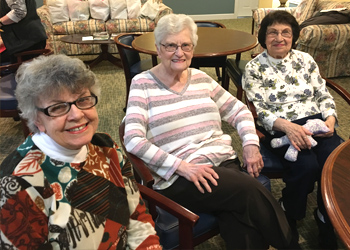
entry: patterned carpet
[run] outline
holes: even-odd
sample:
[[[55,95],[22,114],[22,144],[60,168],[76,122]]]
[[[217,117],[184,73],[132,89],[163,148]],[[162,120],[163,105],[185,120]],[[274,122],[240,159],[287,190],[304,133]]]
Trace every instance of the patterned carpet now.
[[[108,62],[104,61],[96,66],[93,70],[97,77],[102,87],[101,97],[97,106],[100,120],[98,131],[109,133],[116,141],[120,145],[118,134],[118,127],[124,115],[123,109],[125,101],[125,79],[122,69],[116,67]],[[20,123],[14,121],[10,118],[0,118],[0,162],[24,140]],[[318,249],[317,238],[317,227],[312,215],[313,210],[316,206],[315,193],[309,195],[308,206],[306,218],[297,223],[300,234],[300,243],[303,249]],[[340,100],[338,96],[334,95],[337,104],[340,128],[339,127],[338,132],[344,139],[349,137],[350,118],[347,114],[349,109],[348,105],[344,102]],[[251,18],[246,19],[224,20],[218,20],[226,25],[227,28],[233,28],[251,33]],[[224,243],[219,235],[196,247],[196,250],[213,250],[225,249]],[[233,145],[241,158],[241,143],[234,129],[230,128],[227,124],[223,124],[225,132],[230,134],[233,138]],[[272,180],[272,191],[277,200],[281,194],[281,190],[285,184],[280,180]],[[336,83],[340,84],[350,92],[350,78],[345,77],[343,78],[337,78],[333,79]],[[216,75],[214,69],[208,68],[201,68],[215,79]],[[249,52],[242,54],[242,59],[249,60],[250,56]],[[236,91],[234,86],[231,82],[230,91],[234,96]],[[90,59],[90,56],[81,56],[80,58],[85,60]],[[343,245],[339,242],[340,249],[345,249]]]

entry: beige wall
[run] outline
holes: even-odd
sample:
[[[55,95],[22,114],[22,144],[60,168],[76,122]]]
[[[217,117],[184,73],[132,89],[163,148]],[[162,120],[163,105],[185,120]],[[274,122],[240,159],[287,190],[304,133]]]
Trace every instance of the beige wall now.
[[[280,5],[279,0],[259,0],[259,8],[269,8],[273,7],[274,8],[279,6]],[[287,4],[288,6],[288,3]]]

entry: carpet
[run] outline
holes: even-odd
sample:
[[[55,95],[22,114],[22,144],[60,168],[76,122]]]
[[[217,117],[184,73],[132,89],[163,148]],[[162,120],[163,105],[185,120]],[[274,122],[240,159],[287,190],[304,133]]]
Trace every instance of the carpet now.
[[[125,102],[125,80],[123,70],[116,67],[107,61],[103,61],[92,69],[96,76],[102,87],[101,96],[97,108],[100,120],[98,131],[110,134],[115,141],[120,145],[118,133],[118,128],[125,114],[123,110]],[[11,118],[0,118],[0,162],[24,140],[20,123],[15,121]],[[317,237],[318,231],[312,213],[316,205],[316,198],[315,191],[309,195],[307,213],[305,218],[298,222],[298,229],[300,233],[300,243],[303,249],[318,249]],[[337,105],[340,126],[337,130],[340,136],[344,138],[349,138],[350,117],[347,114],[350,107],[336,95],[332,92]],[[225,20],[216,20],[222,23],[228,28],[251,32],[251,18],[241,18],[243,19]],[[216,236],[195,248],[197,250],[225,249],[225,245],[220,236]],[[235,130],[223,122],[223,127],[224,131],[232,136],[233,140],[233,146],[236,150],[240,158],[242,154],[241,147],[241,142]],[[281,191],[284,185],[281,179],[271,180],[273,196],[277,199],[281,196]],[[350,77],[341,77],[332,79],[350,92]],[[214,68],[201,68],[206,72],[216,80],[216,76]],[[242,60],[250,60],[250,54],[248,51],[242,54]],[[231,82],[229,91],[235,96],[236,90]],[[85,60],[93,58],[93,56],[79,56],[79,58]],[[345,248],[339,240],[339,249],[345,249]],[[146,54],[141,57],[147,57]]]

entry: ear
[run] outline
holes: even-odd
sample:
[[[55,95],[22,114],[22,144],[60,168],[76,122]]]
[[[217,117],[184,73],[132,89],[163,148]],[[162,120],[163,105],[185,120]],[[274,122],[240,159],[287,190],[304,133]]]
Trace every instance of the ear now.
[[[40,132],[44,132],[45,134],[46,130],[44,124],[42,121],[42,119],[38,114],[34,122],[35,126],[36,125]]]
[[[157,52],[159,58],[161,58],[161,50],[160,52],[161,48],[161,47],[156,44],[155,44]]]

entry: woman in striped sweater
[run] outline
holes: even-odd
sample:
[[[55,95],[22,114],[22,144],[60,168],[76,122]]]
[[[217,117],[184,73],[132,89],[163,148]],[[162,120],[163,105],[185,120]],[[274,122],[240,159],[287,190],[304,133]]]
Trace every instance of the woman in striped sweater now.
[[[126,149],[139,157],[148,165],[155,179],[154,189],[191,210],[197,212],[212,212],[220,217],[220,230],[228,249],[266,249],[266,243],[278,248],[299,248],[298,243],[294,240],[282,209],[268,190],[252,177],[258,176],[263,163],[259,150],[259,142],[255,130],[253,118],[246,106],[226,91],[216,82],[202,71],[189,68],[198,37],[197,26],[189,16],[172,14],[164,17],[159,21],[155,30],[156,46],[161,63],[150,70],[137,75],[132,82],[126,116],[125,139]],[[220,120],[224,120],[236,128],[243,142],[243,165],[250,175],[242,171],[236,152],[232,147],[230,136],[222,132]]]

